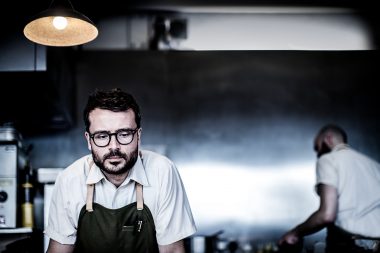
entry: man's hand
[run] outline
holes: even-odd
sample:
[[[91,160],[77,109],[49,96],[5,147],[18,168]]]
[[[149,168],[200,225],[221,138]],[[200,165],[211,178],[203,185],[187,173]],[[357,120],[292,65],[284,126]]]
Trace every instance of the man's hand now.
[[[297,244],[300,240],[300,238],[296,231],[295,230],[291,230],[282,236],[278,242],[278,245],[284,245],[286,244],[293,245]]]
[[[338,194],[336,189],[333,186],[321,184],[318,187],[318,192],[320,196],[320,204],[319,209],[312,214],[305,221],[289,231],[284,234],[278,242],[279,245],[283,245],[287,244],[290,245],[294,245],[298,243],[304,236],[314,233],[324,228],[329,224],[333,223],[336,217],[337,208],[338,202]]]

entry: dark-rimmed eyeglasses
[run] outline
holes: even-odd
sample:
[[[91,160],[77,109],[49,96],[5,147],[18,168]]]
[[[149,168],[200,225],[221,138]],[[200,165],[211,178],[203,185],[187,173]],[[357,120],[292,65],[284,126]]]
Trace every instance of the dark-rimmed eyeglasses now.
[[[126,145],[130,144],[133,140],[136,132],[137,132],[139,128],[135,128],[137,129],[122,129],[118,130],[114,133],[106,132],[108,131],[97,132],[93,134],[90,133],[90,137],[93,141],[96,146],[100,147],[104,147],[108,146],[111,140],[111,137],[114,135],[117,141],[120,145]]]

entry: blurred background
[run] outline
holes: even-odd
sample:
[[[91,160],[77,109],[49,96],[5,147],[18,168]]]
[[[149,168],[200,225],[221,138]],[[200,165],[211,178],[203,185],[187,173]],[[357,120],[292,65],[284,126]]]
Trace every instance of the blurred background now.
[[[57,172],[88,152],[84,136],[82,112],[88,96],[94,90],[118,87],[134,95],[141,107],[143,132],[142,147],[164,154],[175,162],[183,180],[197,225],[198,231],[190,245],[192,252],[237,252],[259,252],[275,250],[274,244],[281,234],[306,218],[319,206],[318,198],[314,190],[316,156],[313,151],[313,138],[321,126],[327,123],[337,123],[347,130],[351,146],[375,159],[380,160],[380,128],[378,104],[379,26],[377,10],[371,1],[280,1],[226,1],[222,0],[202,1],[104,1],[72,0],[74,8],[89,17],[99,29],[99,36],[93,41],[84,45],[69,47],[53,47],[37,45],[26,39],[22,31],[29,18],[50,6],[50,1],[2,2],[0,53],[0,121],[5,133],[17,131],[23,137],[0,134],[0,145],[6,148],[16,141],[17,157],[23,152],[32,169],[34,177],[34,220],[33,231],[42,231],[45,225],[46,203]],[[305,250],[313,253],[326,234],[322,231],[305,239]],[[0,238],[8,238],[9,233],[19,236],[31,231],[0,229]],[[213,249],[203,249],[198,244],[205,238],[217,238]],[[0,170],[6,170],[8,153],[0,149]],[[17,159],[17,168],[26,165]],[[6,188],[0,179],[0,191]],[[7,201],[0,205],[5,210]],[[16,217],[16,229],[20,226]]]

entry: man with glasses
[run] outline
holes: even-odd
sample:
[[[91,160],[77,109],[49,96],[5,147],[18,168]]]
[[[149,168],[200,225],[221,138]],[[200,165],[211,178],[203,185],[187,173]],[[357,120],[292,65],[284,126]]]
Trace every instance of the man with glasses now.
[[[152,152],[140,149],[141,131],[141,117],[139,107],[134,98],[129,94],[117,89],[109,91],[97,91],[89,97],[84,113],[84,118],[86,129],[85,135],[91,155],[80,158],[58,175],[55,185],[50,207],[48,225],[45,232],[50,239],[48,253],[66,253],[70,252],[91,253],[105,252],[110,253],[137,253],[141,252],[180,253],[185,253],[183,239],[195,233],[196,229],[184,187],[179,174],[175,166],[168,158]]]

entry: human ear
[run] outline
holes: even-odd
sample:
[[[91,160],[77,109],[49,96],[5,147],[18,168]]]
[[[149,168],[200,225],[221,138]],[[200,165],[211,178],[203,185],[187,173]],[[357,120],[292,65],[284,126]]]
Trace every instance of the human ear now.
[[[334,146],[334,136],[332,134],[328,133],[327,133],[324,138],[323,140],[325,143],[329,148],[333,148]]]
[[[90,152],[91,150],[91,140],[88,132],[85,132],[85,137],[87,141],[88,149]]]
[[[142,128],[139,128],[137,133],[138,143],[140,146],[141,144],[141,138]]]

